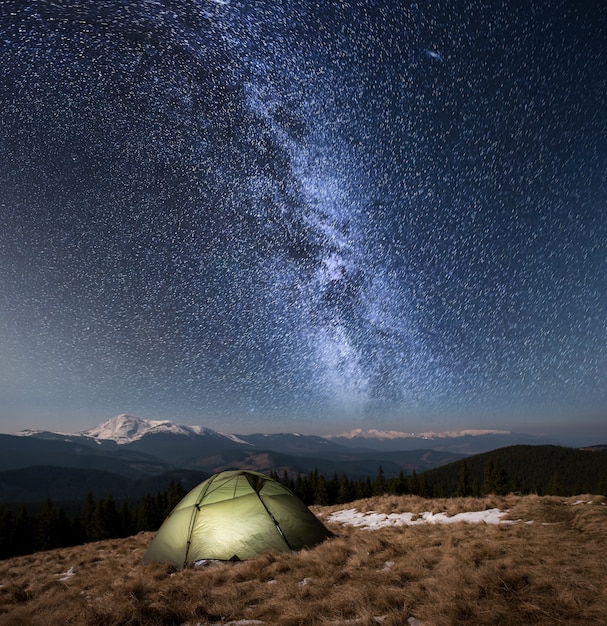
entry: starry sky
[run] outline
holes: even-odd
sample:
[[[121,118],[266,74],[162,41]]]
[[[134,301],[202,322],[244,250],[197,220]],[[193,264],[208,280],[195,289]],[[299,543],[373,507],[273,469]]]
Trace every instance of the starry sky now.
[[[260,431],[339,432],[352,427],[418,430],[463,428],[600,429],[607,417],[607,3],[582,0],[486,1],[118,0],[5,0],[0,6],[0,428],[9,433],[26,427],[81,430],[123,412],[242,433]]]

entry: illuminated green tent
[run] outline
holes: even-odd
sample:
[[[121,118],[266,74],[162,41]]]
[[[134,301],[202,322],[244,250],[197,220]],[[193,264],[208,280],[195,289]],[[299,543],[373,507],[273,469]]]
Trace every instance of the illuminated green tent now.
[[[169,562],[181,569],[200,560],[247,560],[269,551],[288,551],[312,547],[332,534],[291,491],[278,482],[258,472],[239,470],[222,472],[204,481],[187,494],[173,510],[162,525],[143,558],[143,562]]]

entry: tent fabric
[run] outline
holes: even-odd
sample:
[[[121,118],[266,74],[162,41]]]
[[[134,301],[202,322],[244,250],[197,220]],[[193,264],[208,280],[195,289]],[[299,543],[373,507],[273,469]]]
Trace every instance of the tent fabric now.
[[[168,562],[181,569],[201,560],[247,560],[269,551],[289,551],[312,547],[332,534],[288,488],[269,477],[257,472],[238,470],[221,472],[201,483],[189,492],[176,506],[162,525],[143,558],[143,562]]]

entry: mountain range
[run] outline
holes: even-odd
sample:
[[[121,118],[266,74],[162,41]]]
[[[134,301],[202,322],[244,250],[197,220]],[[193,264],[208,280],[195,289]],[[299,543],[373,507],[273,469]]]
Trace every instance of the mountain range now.
[[[200,426],[180,425],[168,420],[151,420],[122,414],[83,432],[65,433],[29,429],[10,435],[0,435],[0,501],[9,502],[71,497],[76,500],[90,491],[134,496],[156,484],[162,485],[172,479],[182,480],[186,487],[209,475],[226,469],[243,468],[266,472],[273,471],[294,475],[317,470],[325,475],[346,474],[352,478],[375,477],[380,464],[386,476],[426,471],[474,454],[508,445],[551,442],[530,436],[500,431],[467,431],[451,433],[410,434],[394,431],[360,430],[329,436],[304,435],[293,433],[239,435],[222,433]]]

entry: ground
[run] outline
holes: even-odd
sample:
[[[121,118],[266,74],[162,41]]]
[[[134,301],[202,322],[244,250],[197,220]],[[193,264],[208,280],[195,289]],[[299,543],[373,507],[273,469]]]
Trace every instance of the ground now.
[[[312,549],[295,553],[267,554],[248,562],[213,564],[180,572],[161,564],[141,566],[141,559],[154,533],[40,553],[0,562],[0,624],[146,625],[168,624],[198,625],[257,624],[289,626],[323,624],[445,625],[450,624],[604,624],[607,613],[607,570],[604,566],[604,547],[607,543],[607,499],[589,495],[567,498],[510,495],[506,497],[434,500],[386,496],[340,506],[312,508],[337,536]],[[452,524],[431,523],[463,513],[477,513]]]

